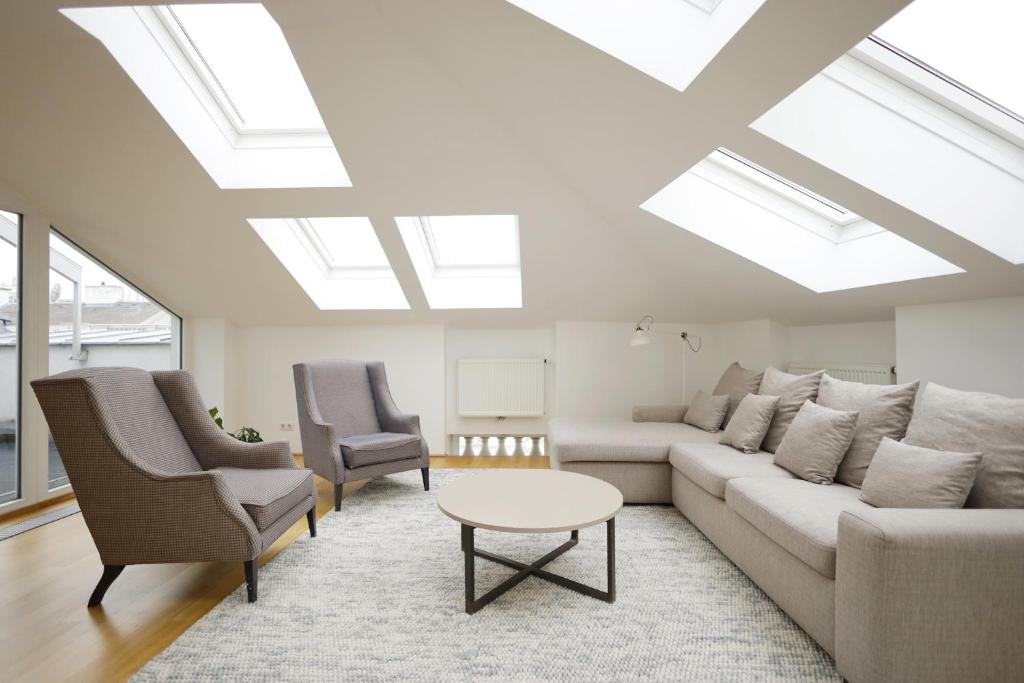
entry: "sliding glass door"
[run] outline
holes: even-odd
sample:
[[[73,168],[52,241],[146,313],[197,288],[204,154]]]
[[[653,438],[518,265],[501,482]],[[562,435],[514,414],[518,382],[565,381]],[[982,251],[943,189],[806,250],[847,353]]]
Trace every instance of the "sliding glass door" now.
[[[20,415],[20,347],[19,343],[20,321],[20,252],[22,221],[20,215],[6,211],[0,210],[0,505],[21,498],[19,419]]]

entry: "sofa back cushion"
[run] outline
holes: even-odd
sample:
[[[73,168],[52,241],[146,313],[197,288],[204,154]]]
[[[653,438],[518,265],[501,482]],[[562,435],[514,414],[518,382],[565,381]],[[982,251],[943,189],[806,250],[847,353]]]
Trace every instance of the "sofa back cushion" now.
[[[812,483],[829,484],[833,482],[839,464],[851,443],[857,423],[858,413],[854,411],[840,411],[820,406],[809,400],[804,403],[793,420],[775,454],[775,464]]]
[[[717,432],[720,428],[727,411],[730,399],[728,395],[709,395],[699,390],[692,400],[683,418],[683,422],[708,432]]]
[[[729,423],[725,428],[719,443],[731,446],[746,453],[757,453],[769,428],[778,400],[778,396],[765,396],[753,394],[749,394],[743,398]]]
[[[887,437],[897,441],[904,437],[912,414],[914,401],[918,388],[918,382],[896,385],[878,385],[838,380],[826,374],[821,379],[816,403],[837,410],[860,412],[853,440],[840,465],[835,478],[837,482],[860,488],[874,454],[883,438]]]
[[[751,393],[756,394],[761,384],[764,373],[745,369],[737,362],[733,362],[724,372],[713,391],[713,395],[728,395],[730,399],[728,408],[722,426],[727,426],[744,396]]]
[[[770,426],[761,447],[766,451],[774,453],[780,444],[794,417],[806,401],[814,401],[817,396],[820,381],[825,371],[820,371],[806,375],[794,375],[769,367],[764,373],[758,394],[778,396],[779,400]]]
[[[1024,508],[1024,399],[1013,399],[989,393],[960,391],[929,382],[920,393],[908,428],[905,443],[943,451],[966,452],[982,452],[982,457],[973,487],[966,501],[966,507],[981,508]]]
[[[872,460],[864,480],[860,497],[862,501],[877,507],[892,508],[962,508],[974,482],[982,454],[939,451],[898,442],[888,438],[883,438]]]

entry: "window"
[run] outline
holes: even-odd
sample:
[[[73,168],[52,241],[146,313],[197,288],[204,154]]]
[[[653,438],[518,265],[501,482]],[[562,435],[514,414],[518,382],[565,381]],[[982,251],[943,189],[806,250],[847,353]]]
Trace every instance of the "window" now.
[[[396,222],[430,307],[436,309],[473,308],[522,308],[522,300],[519,246],[518,217],[513,215],[470,215],[466,216],[421,216],[396,218]]]
[[[513,4],[640,71],[680,91],[688,86],[760,7],[765,0],[559,0],[508,0]]]
[[[351,183],[280,27],[260,3],[186,5],[83,8],[61,9],[67,17],[101,41],[221,188],[348,187]]]
[[[293,218],[249,219],[250,224],[320,310],[405,309],[409,306],[371,223],[367,217],[322,217],[318,218]]]
[[[644,203],[641,208],[819,293],[962,272],[957,267],[831,201],[728,150],[718,150]]]
[[[21,215],[0,210],[0,505],[21,498],[20,455],[20,312],[20,265]]]
[[[1024,4],[1010,0],[977,0],[967,3],[956,0],[916,0],[876,31],[873,38],[926,73],[919,77],[933,76],[982,100],[1002,112],[1024,123],[1024,81],[1021,77],[1021,66],[1019,42],[1020,27],[1024,25]]]
[[[85,367],[124,366],[155,370],[180,369],[180,318],[166,309],[92,258],[53,229],[50,236],[49,345],[49,370],[51,374]],[[52,490],[68,484],[66,473],[51,438],[49,446],[48,488]]]

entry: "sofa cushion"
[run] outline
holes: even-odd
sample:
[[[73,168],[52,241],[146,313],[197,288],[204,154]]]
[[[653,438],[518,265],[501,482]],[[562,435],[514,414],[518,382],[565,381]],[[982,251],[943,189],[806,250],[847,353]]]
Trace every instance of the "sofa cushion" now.
[[[836,554],[839,515],[843,512],[875,509],[859,499],[860,490],[840,484],[823,486],[797,479],[790,480],[741,478],[731,480],[726,487],[725,500],[730,508],[769,538],[827,578],[835,578]]]
[[[748,394],[757,393],[763,378],[763,372],[752,371],[742,367],[738,362],[733,362],[724,372],[712,393],[716,395],[728,395],[730,399],[723,425],[727,425],[738,407],[742,398]]]
[[[918,382],[895,385],[880,385],[838,380],[825,374],[821,380],[816,401],[819,405],[838,410],[860,412],[851,444],[836,473],[835,481],[857,487],[861,486],[871,460],[883,437],[887,437],[897,441],[903,438],[912,415],[914,399],[918,389]]]
[[[945,451],[962,452],[983,452],[982,460],[972,489],[966,502],[966,507],[983,508],[1024,508],[1024,399],[1013,399],[989,393],[959,391],[929,382],[918,398],[905,440],[908,444]]]
[[[743,453],[723,444],[675,444],[670,451],[669,460],[673,467],[701,488],[720,499],[724,499],[727,484],[731,479],[745,477],[795,479],[794,475],[773,464],[771,454],[764,452],[751,454]]]
[[[794,417],[806,401],[815,401],[818,391],[819,383],[824,371],[820,371],[806,375],[794,375],[769,367],[765,372],[758,394],[779,396],[779,400],[770,426],[761,446],[763,450],[774,453],[780,444]]]
[[[346,467],[353,468],[420,457],[422,453],[419,435],[382,432],[371,434],[345,437],[339,440],[343,457]]]
[[[748,394],[742,400],[720,439],[720,443],[731,446],[749,454],[757,453],[770,425],[778,400],[778,396],[764,396],[752,394]]]
[[[683,422],[708,432],[715,432],[719,431],[729,405],[729,395],[711,395],[699,390],[691,402],[683,418]]]
[[[941,451],[901,443],[885,437],[878,447],[863,483],[861,500],[876,507],[901,508],[962,508],[971,489],[982,457],[981,453],[961,453]]]
[[[315,496],[315,484],[312,471],[307,469],[255,469],[228,467],[222,467],[213,469],[222,475],[228,487],[236,496],[244,509],[253,520],[259,530],[264,531],[291,509],[311,496]]]
[[[548,434],[552,457],[559,462],[598,462],[602,461],[623,462],[667,462],[670,445],[677,443],[714,443],[718,436],[682,423],[662,423],[652,422],[636,423],[623,420],[554,419],[549,422]]]
[[[819,484],[832,484],[838,467],[852,440],[858,419],[858,413],[853,411],[840,411],[818,405],[811,401],[806,401],[794,418],[775,454],[775,463],[808,481]]]

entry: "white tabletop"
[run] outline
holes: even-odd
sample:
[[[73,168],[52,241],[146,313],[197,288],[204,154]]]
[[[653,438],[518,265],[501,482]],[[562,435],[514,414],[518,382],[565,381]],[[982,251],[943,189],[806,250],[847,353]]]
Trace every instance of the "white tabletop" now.
[[[485,529],[516,533],[550,533],[579,529],[602,523],[615,516],[622,506],[624,498],[617,488],[601,480],[581,474],[555,470],[527,469],[505,469],[469,475],[444,486],[437,495],[438,505],[442,512],[460,523]]]

